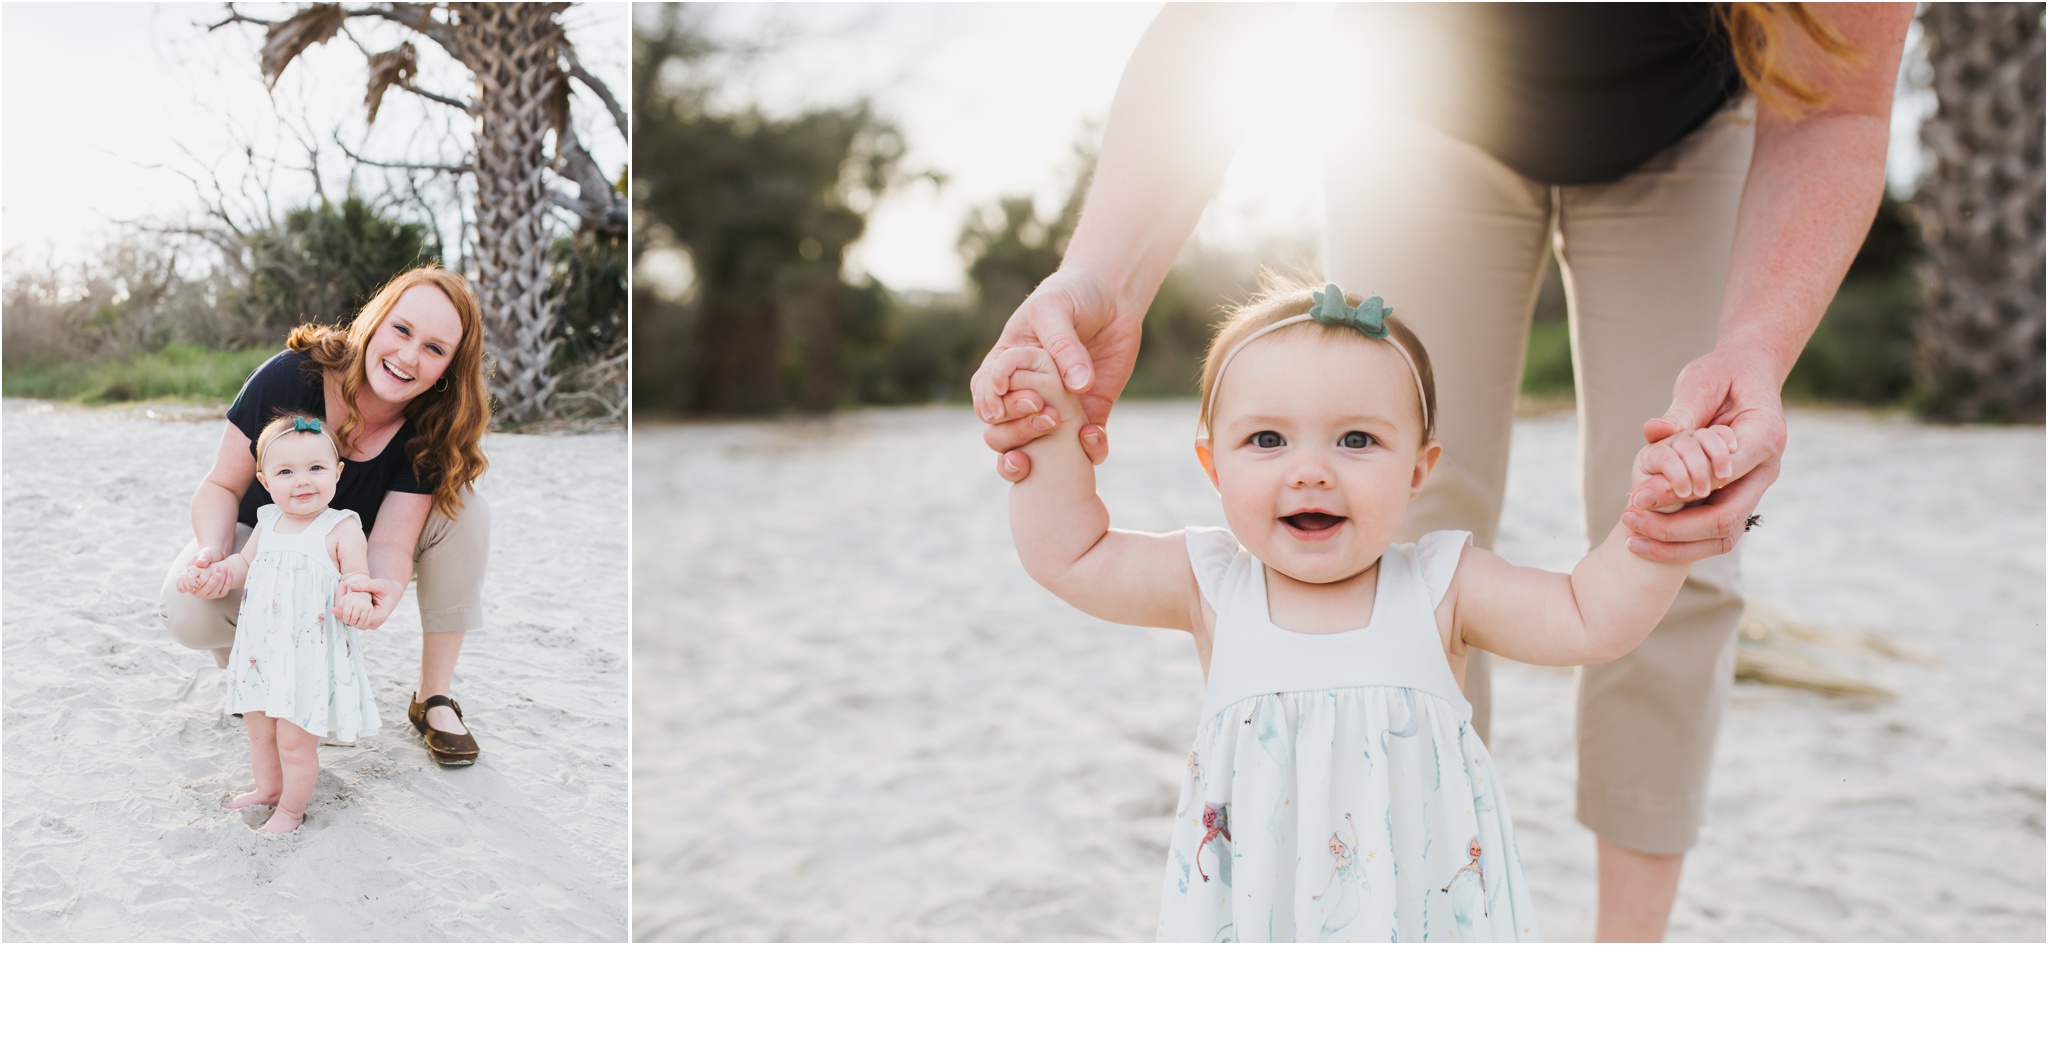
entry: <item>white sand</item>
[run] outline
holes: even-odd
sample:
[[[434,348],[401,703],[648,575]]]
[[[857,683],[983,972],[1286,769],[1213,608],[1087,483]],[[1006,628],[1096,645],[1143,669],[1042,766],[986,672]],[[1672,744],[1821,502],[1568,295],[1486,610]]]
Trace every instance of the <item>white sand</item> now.
[[[221,718],[219,674],[208,654],[175,645],[154,611],[163,572],[188,536],[188,502],[220,439],[222,421],[152,420],[138,412],[93,411],[10,399],[4,406],[4,934],[6,940],[622,940],[626,934],[626,440],[622,433],[488,436],[492,468],[479,487],[492,500],[493,554],[485,594],[486,627],[468,638],[454,687],[484,754],[475,766],[435,767],[404,715],[417,670],[418,619],[411,595],[367,645],[383,730],[354,748],[326,747],[306,826],[285,840],[265,840],[250,830],[264,815],[221,812],[220,797],[250,780],[240,720]]]
[[[868,411],[817,422],[640,426],[635,438],[635,938],[658,940],[1147,940],[1153,932],[1172,802],[1200,699],[1200,675],[1187,637],[1094,622],[1042,592],[1020,570],[1008,539],[1004,490],[964,408]],[[1944,429],[1856,413],[1794,412],[1786,473],[1763,504],[1764,526],[1745,541],[1747,591],[1791,617],[1846,635],[1871,630],[1942,659],[1939,667],[1865,656],[1856,668],[1899,689],[1897,700],[1836,698],[1758,685],[1739,686],[1723,725],[1705,839],[1690,861],[1670,932],[1675,940],[2043,940],[2044,461],[2042,429]],[[1545,934],[1553,940],[1587,940],[1592,928],[1592,835],[1574,821],[1571,673],[1506,665],[1498,672],[1494,740]],[[1222,521],[1189,451],[1192,403],[1122,405],[1103,485],[1118,526],[1158,529]],[[1518,562],[1567,569],[1579,553],[1574,419],[1567,412],[1520,420],[1501,550]]]

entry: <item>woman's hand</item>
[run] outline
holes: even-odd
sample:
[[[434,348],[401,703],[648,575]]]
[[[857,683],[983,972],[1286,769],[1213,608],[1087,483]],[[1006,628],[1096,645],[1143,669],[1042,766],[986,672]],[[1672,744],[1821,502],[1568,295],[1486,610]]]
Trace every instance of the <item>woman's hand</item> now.
[[[210,546],[200,549],[192,564],[180,578],[177,587],[181,593],[192,594],[205,599],[217,599],[225,596],[232,588],[232,579],[230,573],[218,565],[223,557],[218,549]]]
[[[1661,495],[1649,486],[1636,487],[1621,522],[1636,535],[1628,541],[1629,550],[1649,560],[1673,563],[1695,561],[1732,550],[1762,497],[1779,473],[1786,432],[1778,376],[1767,357],[1718,349],[1689,363],[1676,381],[1672,403],[1663,416],[1644,423],[1645,442],[1657,443],[1685,430],[1723,425],[1732,430],[1735,446],[1726,483],[1697,504],[1664,514],[1658,510],[1688,501],[1667,486]]]
[[[1078,393],[1088,422],[1080,431],[1082,448],[1092,462],[1100,465],[1108,451],[1103,424],[1132,372],[1140,342],[1142,311],[1121,305],[1103,281],[1083,269],[1061,269],[1041,283],[1010,317],[999,339],[974,376],[970,385],[975,411],[988,425],[984,442],[999,453],[998,472],[1006,480],[1017,482],[1030,473],[1029,457],[1018,449],[1055,428],[1061,419],[1047,408],[1042,396],[1014,387],[1011,379],[1021,360],[1008,354],[1011,348],[1042,350],[1050,356],[1066,388]]]
[[[343,578],[338,586],[335,607],[338,613],[343,612],[343,604],[349,593],[365,593],[372,602],[368,610],[357,614],[358,620],[350,620],[344,615],[344,622],[361,630],[375,630],[383,624],[397,606],[403,594],[404,586],[392,581],[364,574],[351,574]]]
[[[373,580],[366,574],[357,573],[345,576],[337,590],[333,605],[333,609],[338,619],[348,626],[359,629],[366,629],[374,611],[374,599],[365,592],[354,590],[347,586],[352,579]]]

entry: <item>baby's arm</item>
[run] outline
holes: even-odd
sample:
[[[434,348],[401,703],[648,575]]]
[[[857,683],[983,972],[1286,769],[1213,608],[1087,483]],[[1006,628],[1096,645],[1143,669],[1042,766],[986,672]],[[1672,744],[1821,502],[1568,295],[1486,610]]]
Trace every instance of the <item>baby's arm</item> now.
[[[1010,511],[1013,535],[1020,560],[1029,575],[1048,590],[1084,612],[1117,623],[1195,631],[1199,620],[1199,596],[1183,533],[1155,534],[1110,529],[1108,511],[1094,490],[1094,467],[1080,446],[1077,431],[1086,419],[1077,397],[1065,389],[1045,351],[1012,348],[1020,367],[1011,378],[1012,388],[1034,391],[1060,416],[1057,427],[1030,445],[1034,466],[1028,477],[1012,486]]]
[[[1488,550],[1473,548],[1463,554],[1448,596],[1453,652],[1467,644],[1530,664],[1569,665],[1601,663],[1622,657],[1647,637],[1667,611],[1687,573],[1688,564],[1664,564],[1637,557],[1627,547],[1632,533],[1620,523],[1567,575],[1513,565]],[[1681,433],[1642,450],[1635,461],[1633,490],[1653,481],[1668,482],[1680,496],[1706,496],[1716,475],[1724,478],[1735,445],[1732,431],[1720,427]]]
[[[334,526],[329,535],[328,546],[338,570],[345,577],[367,573],[367,540],[358,518],[352,515]],[[360,628],[367,620],[372,608],[372,599],[366,592],[344,591],[334,599],[334,608],[338,617],[347,625]]]

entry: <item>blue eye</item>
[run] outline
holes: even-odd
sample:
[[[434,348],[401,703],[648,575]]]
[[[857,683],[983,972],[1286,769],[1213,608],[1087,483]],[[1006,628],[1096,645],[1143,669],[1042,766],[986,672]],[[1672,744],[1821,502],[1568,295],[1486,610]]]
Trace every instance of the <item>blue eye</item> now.
[[[1251,436],[1250,441],[1254,446],[1264,449],[1274,449],[1285,445],[1285,439],[1276,432],[1268,430],[1258,432]]]
[[[1340,446],[1349,449],[1364,449],[1376,442],[1369,434],[1357,431],[1344,433],[1340,440]]]

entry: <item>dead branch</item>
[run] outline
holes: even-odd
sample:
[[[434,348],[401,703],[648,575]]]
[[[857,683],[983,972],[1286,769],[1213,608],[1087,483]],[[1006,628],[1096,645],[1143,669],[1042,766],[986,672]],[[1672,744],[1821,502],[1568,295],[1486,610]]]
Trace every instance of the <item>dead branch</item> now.
[[[607,85],[591,73],[582,65],[573,48],[565,38],[560,47],[571,77],[581,83],[602,101],[611,115],[621,135],[630,140],[630,121],[623,107]]]
[[[414,171],[430,171],[460,175],[472,172],[473,166],[468,160],[459,165],[428,163],[379,161],[363,157],[355,153],[337,136],[335,140],[341,151],[352,160],[363,165],[387,169]]]

